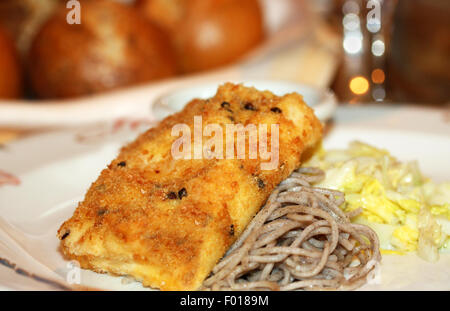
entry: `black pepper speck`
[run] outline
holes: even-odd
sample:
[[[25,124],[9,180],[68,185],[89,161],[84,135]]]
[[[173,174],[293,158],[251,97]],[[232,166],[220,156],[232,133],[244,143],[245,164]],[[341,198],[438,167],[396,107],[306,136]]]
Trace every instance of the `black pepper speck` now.
[[[234,230],[234,224],[231,224],[229,233],[230,233],[231,236],[234,236],[235,231]]]
[[[277,107],[274,107],[270,109],[272,112],[277,113],[282,113],[282,110],[281,109]]]
[[[225,109],[227,111],[233,113],[233,112],[230,107],[230,103],[225,101],[221,103],[221,107]]]
[[[170,199],[175,199],[177,198],[177,194],[174,192],[170,192],[167,194],[167,198]]]
[[[263,189],[265,186],[264,182],[261,178],[257,178],[258,187],[261,189]]]
[[[187,196],[188,194],[186,189],[184,188],[182,188],[178,193],[178,197],[181,201],[182,198]]]
[[[245,109],[248,110],[255,111],[256,109],[252,103],[246,103],[244,106]]]
[[[106,209],[100,209],[97,211],[97,215],[99,216],[103,216],[107,211]]]
[[[124,167],[126,166],[126,162],[124,161],[122,161],[118,163],[117,166]]]
[[[68,237],[66,236],[69,236],[70,232],[70,230],[66,232],[62,235],[61,240],[63,240]]]

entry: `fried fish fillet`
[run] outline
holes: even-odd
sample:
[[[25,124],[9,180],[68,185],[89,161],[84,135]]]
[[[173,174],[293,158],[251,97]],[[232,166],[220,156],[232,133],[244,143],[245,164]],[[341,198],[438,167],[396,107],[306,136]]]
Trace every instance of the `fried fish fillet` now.
[[[91,186],[71,218],[62,225],[58,232],[63,254],[68,258],[78,260],[81,267],[103,273],[132,276],[147,286],[164,290],[196,290],[264,203],[273,189],[300,165],[302,154],[316,146],[321,139],[322,127],[315,115],[298,94],[288,94],[280,98],[267,91],[262,92],[253,88],[228,83],[219,87],[215,96],[207,100],[194,99],[182,111],[166,118],[157,126],[140,135],[136,140],[123,148],[117,158],[112,161]],[[202,127],[213,123],[222,126],[232,123],[241,124],[279,124],[279,160],[274,170],[262,170],[260,164],[265,161],[258,155],[258,159],[249,159],[247,147],[245,159],[174,159],[171,149],[174,141],[180,137],[172,136],[172,126],[182,123],[187,124],[193,132],[194,116],[202,116]],[[272,131],[267,140],[271,141]]]

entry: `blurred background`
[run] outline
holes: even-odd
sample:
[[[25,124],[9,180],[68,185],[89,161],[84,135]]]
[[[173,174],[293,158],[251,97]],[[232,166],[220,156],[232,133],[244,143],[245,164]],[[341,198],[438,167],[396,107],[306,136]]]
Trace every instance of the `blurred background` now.
[[[291,80],[321,88],[332,88],[341,104],[385,103],[389,104],[406,103],[441,107],[450,103],[450,1],[446,0],[134,0],[0,0],[0,105],[14,110],[14,104],[38,107],[44,104],[67,105],[74,101],[133,88],[164,84],[171,81],[188,81],[196,77],[212,77],[261,78]],[[0,141],[16,137],[17,129],[12,130],[0,124]]]

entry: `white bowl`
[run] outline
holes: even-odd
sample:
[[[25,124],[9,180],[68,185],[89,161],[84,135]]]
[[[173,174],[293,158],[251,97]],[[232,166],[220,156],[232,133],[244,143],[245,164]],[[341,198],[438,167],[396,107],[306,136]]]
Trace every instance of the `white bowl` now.
[[[332,91],[320,89],[312,86],[293,82],[273,80],[246,80],[244,81],[229,81],[236,83],[242,83],[246,86],[252,86],[259,90],[268,90],[277,95],[281,96],[285,94],[295,92],[302,95],[306,104],[313,108],[317,117],[323,122],[332,117],[337,106],[337,100]],[[176,89],[168,92],[157,99],[154,104],[152,110],[152,115],[159,120],[171,114],[180,110],[191,100],[195,98],[205,99],[214,96],[218,86],[227,81],[215,81],[184,88]]]

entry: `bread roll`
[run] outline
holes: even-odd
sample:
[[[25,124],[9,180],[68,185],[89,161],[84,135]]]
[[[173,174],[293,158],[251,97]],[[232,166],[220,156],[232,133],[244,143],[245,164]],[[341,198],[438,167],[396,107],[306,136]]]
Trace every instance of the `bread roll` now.
[[[133,7],[107,0],[86,0],[81,2],[81,24],[68,24],[66,18],[69,10],[62,7],[45,23],[35,38],[30,51],[28,62],[31,85],[36,95],[42,98],[65,98],[86,95],[172,76],[176,71],[175,60],[169,43],[161,31],[136,12]]]
[[[264,36],[263,22],[261,9],[257,0],[137,0],[137,6],[141,13],[167,31],[175,48],[180,69],[184,72],[191,72],[204,70],[230,63],[238,59],[261,42]]]

